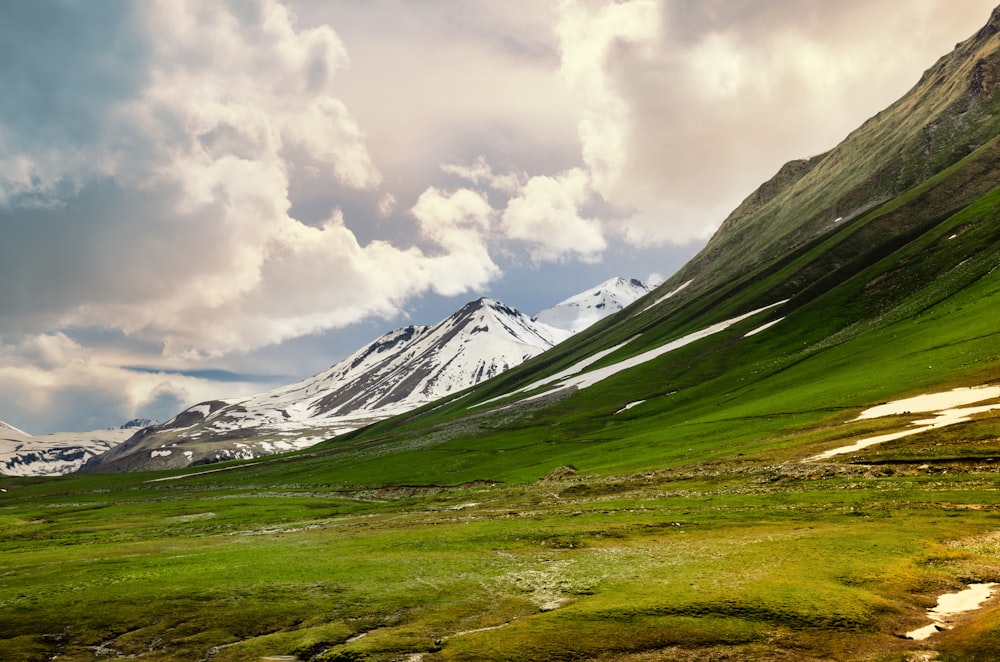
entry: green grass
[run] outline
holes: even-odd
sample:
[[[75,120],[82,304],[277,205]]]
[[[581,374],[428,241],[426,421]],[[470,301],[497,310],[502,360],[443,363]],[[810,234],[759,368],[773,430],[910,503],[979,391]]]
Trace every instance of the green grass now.
[[[427,653],[427,659],[576,659],[674,647],[760,646],[780,633],[790,660],[802,649],[835,659],[856,647],[892,647],[901,628],[921,624],[921,610],[962,581],[1000,579],[993,548],[949,548],[942,543],[985,534],[994,529],[1000,494],[982,491],[991,473],[876,475],[861,469],[821,476],[798,470],[726,463],[603,479],[583,478],[509,486],[456,488],[376,502],[351,501],[351,514],[337,513],[338,492],[324,489],[243,499],[192,499],[186,515],[165,514],[162,501],[117,501],[115,493],[75,495],[90,508],[21,499],[13,487],[2,504],[4,540],[0,581],[0,656],[4,659],[94,659],[89,647],[100,646],[152,660],[202,659],[220,645],[212,659],[245,660],[268,654],[296,654],[305,658],[391,660],[402,654]],[[217,485],[183,490],[191,497],[224,489]],[[103,509],[105,542],[92,536]],[[46,535],[17,534],[34,526],[49,529]],[[59,511],[39,523],[38,512]]]

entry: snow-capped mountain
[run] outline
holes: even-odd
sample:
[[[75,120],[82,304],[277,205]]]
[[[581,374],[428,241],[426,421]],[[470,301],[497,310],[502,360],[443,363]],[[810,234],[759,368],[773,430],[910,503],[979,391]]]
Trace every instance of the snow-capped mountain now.
[[[249,458],[303,447],[414,408],[490,378],[542,352],[570,336],[571,332],[541,323],[500,302],[484,298],[470,303],[435,326],[408,326],[386,334],[325,371],[297,383],[242,400],[204,402],[190,408],[163,424],[139,431],[124,445],[88,463],[87,471],[165,468],[237,458]]]
[[[302,448],[445,397],[494,376],[537,355],[586,326],[618,310],[649,290],[639,281],[618,278],[571,298],[532,318],[496,300],[484,298],[471,302],[435,326],[409,326],[387,333],[330,368],[308,379],[246,399],[204,402],[194,405],[165,423],[140,430],[128,442],[87,463],[84,471],[112,471],[172,468],[231,459],[249,458]]]
[[[622,309],[653,289],[638,279],[612,278],[589,290],[568,298],[557,304],[534,315],[533,320],[558,328],[568,330],[575,333],[588,327],[607,316]]]
[[[126,441],[134,433],[133,429],[114,429],[80,433],[67,432],[33,436],[0,420],[0,474],[23,476],[36,476],[66,474],[77,470],[88,460]]]
[[[281,412],[319,420],[340,418],[375,411],[398,413],[434,400],[489,378],[542,352],[570,335],[566,331],[535,322],[520,312],[497,301],[483,298],[470,303],[434,327],[408,327],[389,333],[316,377],[250,400],[255,409],[277,406]]]
[[[135,418],[128,421],[120,426],[121,429],[139,429],[155,425],[159,422],[155,420],[147,418]]]

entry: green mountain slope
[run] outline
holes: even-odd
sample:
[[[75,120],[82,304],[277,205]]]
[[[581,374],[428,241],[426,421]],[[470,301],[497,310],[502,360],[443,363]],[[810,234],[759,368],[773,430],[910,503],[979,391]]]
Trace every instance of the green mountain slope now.
[[[458,396],[289,456],[162,473],[0,479],[0,659],[257,660],[266,655],[293,655],[302,660],[630,660],[867,660],[994,660],[1000,657],[1000,603],[996,596],[923,641],[905,636],[931,623],[926,612],[941,595],[1000,580],[1000,268],[1000,126],[997,121],[1000,11],[985,28],[937,63],[911,92],[822,157],[791,163],[737,208],[703,252],[656,292],[534,360]],[[958,388],[970,407],[966,419],[943,428],[924,424],[940,409],[910,402],[883,416],[858,416],[881,402]],[[823,457],[824,453],[901,432],[915,433]]]
[[[1000,61],[996,54],[1000,15],[995,11],[986,26],[932,66],[908,94],[857,129],[832,151],[809,160],[788,163],[776,176],[750,196],[728,218],[701,254],[676,276],[683,281],[701,274],[709,280],[750,269],[788,253],[815,237],[827,233],[832,223],[851,220],[958,161],[996,136],[1000,127],[1000,99],[995,90],[1000,82]]]

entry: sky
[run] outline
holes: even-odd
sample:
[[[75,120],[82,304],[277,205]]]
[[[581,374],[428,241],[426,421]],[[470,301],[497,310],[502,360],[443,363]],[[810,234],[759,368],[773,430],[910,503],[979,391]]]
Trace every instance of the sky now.
[[[614,276],[663,280],[696,253],[733,208],[788,160],[820,154],[907,91],[927,68],[986,23],[994,0],[756,0],[501,1],[449,0],[14,0],[0,4],[0,327],[0,419],[33,434],[110,428],[134,417],[168,418],[200,400],[247,396],[315,374],[394,327],[438,322],[469,300],[488,295],[531,314]]]

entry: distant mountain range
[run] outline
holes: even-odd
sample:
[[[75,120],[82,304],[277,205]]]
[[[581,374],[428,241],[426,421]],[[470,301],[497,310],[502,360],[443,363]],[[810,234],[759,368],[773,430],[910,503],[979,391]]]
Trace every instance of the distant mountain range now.
[[[29,434],[8,450],[0,446],[8,463],[0,466],[1,473],[28,472],[38,475],[74,472],[82,466],[88,472],[153,470],[266,455],[301,448],[416,408],[479,383],[528,360],[588,326],[621,309],[650,290],[637,279],[614,278],[530,317],[499,301],[481,297],[434,326],[407,326],[387,333],[330,368],[308,379],[249,398],[200,402],[160,425],[146,420],[129,421],[131,436],[117,431],[101,431],[63,438],[59,445],[46,444],[44,453],[33,445]],[[76,437],[88,437],[88,441],[76,447]]]
[[[88,460],[126,441],[134,432],[134,428],[121,428],[79,433],[67,432],[34,436],[0,421],[0,474],[26,476],[64,474],[76,471]]]

